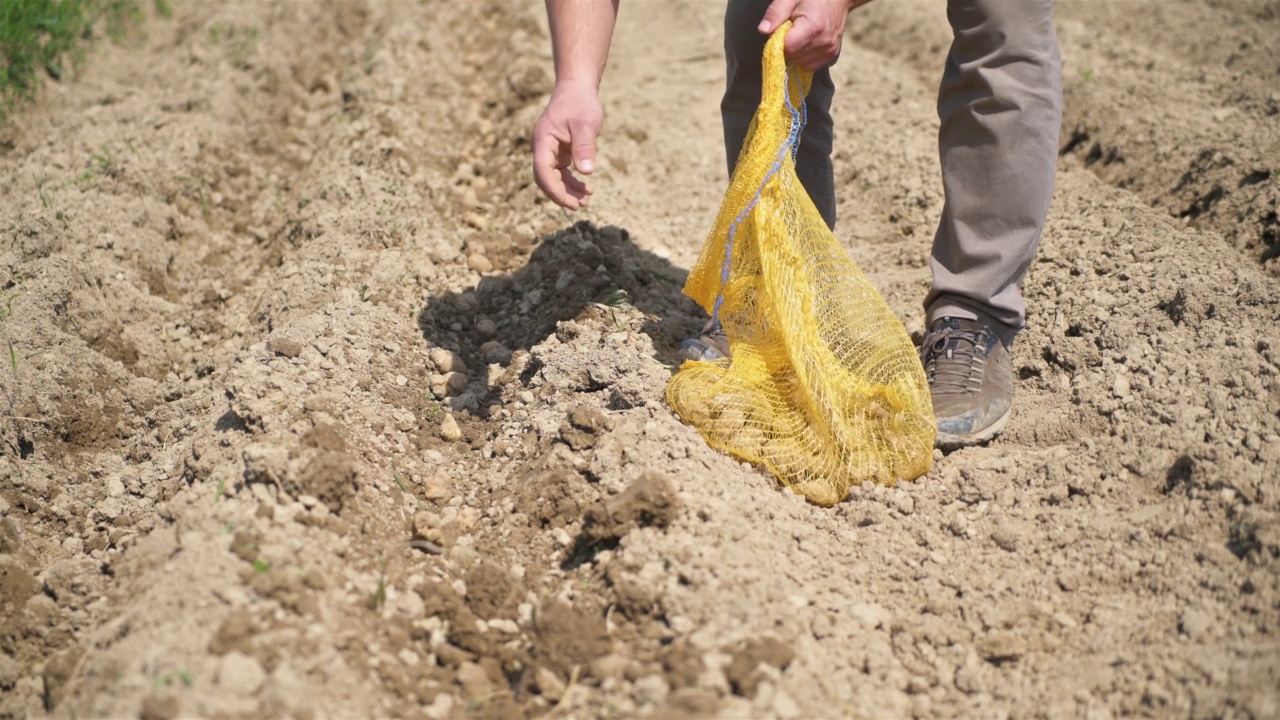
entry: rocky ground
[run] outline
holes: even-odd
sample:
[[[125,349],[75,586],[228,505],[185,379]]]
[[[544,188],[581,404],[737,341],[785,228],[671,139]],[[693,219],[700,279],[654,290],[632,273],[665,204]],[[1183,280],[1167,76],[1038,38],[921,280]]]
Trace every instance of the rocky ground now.
[[[763,474],[709,449],[662,401],[675,344],[702,322],[680,289],[726,186],[717,107],[723,75],[717,2],[624,3],[604,92],[608,116],[591,213],[572,217],[542,201],[530,180],[527,134],[551,86],[549,45],[540,3],[332,1],[176,4],[173,20],[152,18],[138,47],[98,49],[85,72],[0,129],[0,351],[8,355],[0,380],[0,717],[944,717],[1171,716],[1265,718],[1280,714],[1280,72],[1280,4],[1276,0],[1060,2],[1067,103],[1056,197],[1038,259],[1026,282],[1031,324],[1016,344],[1017,399],[1013,429],[991,445],[937,456],[931,474],[898,488],[863,486],[831,510],[806,505]],[[910,329],[919,333],[928,248],[941,204],[933,97],[948,39],[943,2],[874,3],[854,13],[837,75],[839,237]]]

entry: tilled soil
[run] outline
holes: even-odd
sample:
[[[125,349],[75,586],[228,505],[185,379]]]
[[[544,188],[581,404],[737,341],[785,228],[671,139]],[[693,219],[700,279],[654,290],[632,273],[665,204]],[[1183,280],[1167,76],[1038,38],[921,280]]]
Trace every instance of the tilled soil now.
[[[1271,718],[1280,713],[1280,154],[1280,4],[1272,0],[1059,3],[1067,103],[1055,204],[1027,287],[1029,327],[1016,343],[1017,398],[1012,429],[990,445],[937,456],[930,475],[896,488],[861,486],[834,509],[810,507],[760,472],[709,449],[662,401],[677,342],[702,324],[680,288],[726,186],[717,107],[723,76],[718,2],[624,3],[604,93],[608,116],[591,212],[574,218],[542,201],[530,180],[527,134],[552,84],[541,4],[337,1],[177,4],[174,20],[153,19],[140,47],[99,49],[88,71],[0,130],[0,309],[8,366],[0,375],[0,717],[928,717],[1120,715]],[[855,12],[836,73],[840,238],[913,333],[920,333],[928,248],[941,204],[933,98],[948,40],[943,2],[875,3]]]

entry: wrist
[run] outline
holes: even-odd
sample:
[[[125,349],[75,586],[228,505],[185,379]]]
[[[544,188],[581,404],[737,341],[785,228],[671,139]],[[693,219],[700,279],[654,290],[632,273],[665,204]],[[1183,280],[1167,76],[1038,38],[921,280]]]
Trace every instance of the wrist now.
[[[553,94],[575,93],[597,93],[599,85],[599,77],[593,74],[567,74],[557,75],[553,89]]]

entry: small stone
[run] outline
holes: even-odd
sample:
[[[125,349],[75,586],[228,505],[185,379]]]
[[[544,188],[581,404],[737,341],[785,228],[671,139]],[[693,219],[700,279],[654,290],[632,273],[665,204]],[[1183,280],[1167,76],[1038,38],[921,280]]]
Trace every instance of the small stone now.
[[[614,653],[597,659],[592,664],[592,676],[602,681],[612,678],[617,679],[622,678],[631,662],[626,656]]]
[[[791,696],[781,689],[775,691],[771,707],[775,716],[784,720],[789,720],[800,717],[801,711],[797,703]]]
[[[433,701],[425,710],[426,716],[432,720],[443,720],[454,717],[453,709],[456,702],[454,696],[448,693],[441,693],[435,697]]]
[[[1179,630],[1193,641],[1204,640],[1213,624],[1213,618],[1207,613],[1194,609],[1187,609],[1182,612],[1179,621]]]
[[[858,603],[848,606],[848,615],[868,629],[874,629],[881,626],[888,627],[892,619],[892,614],[883,607],[877,604]]]
[[[429,380],[429,387],[434,398],[439,399],[445,398],[448,391],[446,379],[444,375],[440,374],[433,374]]]
[[[1019,534],[1015,531],[1006,527],[1002,527],[996,529],[992,534],[992,539],[995,544],[1002,549],[1008,552],[1016,552],[1019,542]]]
[[[246,696],[254,694],[263,684],[267,677],[266,672],[256,659],[233,650],[225,655],[220,662],[217,673],[218,684],[231,693]]]
[[[635,681],[633,695],[637,703],[642,704],[651,703],[655,705],[662,703],[667,697],[670,691],[669,684],[659,675],[649,675]]]
[[[1116,377],[1113,386],[1113,394],[1116,398],[1121,399],[1129,397],[1131,389],[1129,380],[1126,375],[1122,374]]]
[[[284,337],[272,337],[267,344],[268,349],[280,356],[291,358],[297,358],[300,354],[303,348],[302,344],[296,340]]]
[[[440,425],[440,435],[442,439],[451,442],[457,441],[461,439],[462,433],[456,421],[451,413],[446,413]]]
[[[429,500],[441,500],[449,496],[452,488],[451,478],[442,467],[434,473],[424,484],[424,497]],[[453,422],[454,429],[458,433],[454,440],[461,437],[460,430],[457,430],[456,422]],[[446,423],[453,421],[452,415],[446,415]],[[442,437],[444,437],[445,426],[442,422]]]
[[[968,668],[962,666],[957,669],[954,676],[954,683],[956,688],[962,692],[969,695],[980,693],[984,691],[983,685],[979,677]]]
[[[471,211],[464,216],[464,221],[470,226],[480,231],[484,231],[488,229],[489,225],[488,219],[479,214]]]
[[[140,716],[142,720],[172,720],[178,716],[181,710],[180,700],[176,695],[170,694],[157,695],[153,694],[144,698],[141,705]]]
[[[497,332],[496,324],[490,318],[481,318],[476,324],[476,330],[482,337],[489,338],[496,336]]]
[[[479,351],[481,354],[486,356],[502,347],[501,343],[491,340],[484,343],[479,347]]]
[[[915,505],[913,497],[904,489],[899,487],[894,489],[889,496],[889,502],[891,507],[903,515],[908,516],[912,515]]]
[[[551,702],[558,702],[563,695],[566,688],[566,683],[555,672],[543,667],[539,667],[535,675],[535,678],[539,692],[542,696]]]
[[[403,375],[398,375],[395,377],[395,381],[398,386],[403,387],[408,384],[408,378]]]
[[[450,397],[459,395],[465,390],[469,382],[469,378],[466,374],[459,372],[452,372],[445,375],[446,390],[445,394]]]
[[[444,348],[438,347],[431,349],[428,354],[429,359],[436,368],[442,374],[446,374],[454,372],[467,372],[467,368],[460,357],[455,353]]]
[[[518,393],[517,398],[520,402],[528,405],[535,402],[535,396],[530,390],[523,390]]]
[[[123,481],[117,476],[113,476],[107,480],[106,485],[107,494],[111,497],[119,497],[124,494],[125,490]]]
[[[457,671],[457,679],[467,697],[474,699],[486,696],[491,692],[492,685],[485,670],[478,664],[471,662],[462,662]]]
[[[472,253],[468,258],[467,262],[469,267],[476,272],[482,274],[490,272],[494,269],[491,261],[485,255],[478,253]]]

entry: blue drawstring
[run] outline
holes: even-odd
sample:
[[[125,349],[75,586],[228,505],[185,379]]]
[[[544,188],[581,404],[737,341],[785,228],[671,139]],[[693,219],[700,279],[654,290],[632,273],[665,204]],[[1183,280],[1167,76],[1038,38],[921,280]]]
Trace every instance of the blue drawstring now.
[[[739,213],[731,224],[728,232],[722,265],[721,284],[712,312],[712,322],[719,322],[719,315],[724,299],[724,289],[729,280],[732,255],[738,228],[758,203],[764,187],[780,169],[789,150],[794,163],[798,149],[800,136],[807,122],[807,109],[798,70],[791,66],[787,74],[787,82],[786,105],[792,117],[791,128],[787,139],[779,149],[774,163],[750,201]],[[791,99],[793,81],[796,95],[800,97],[800,108],[796,108]]]

